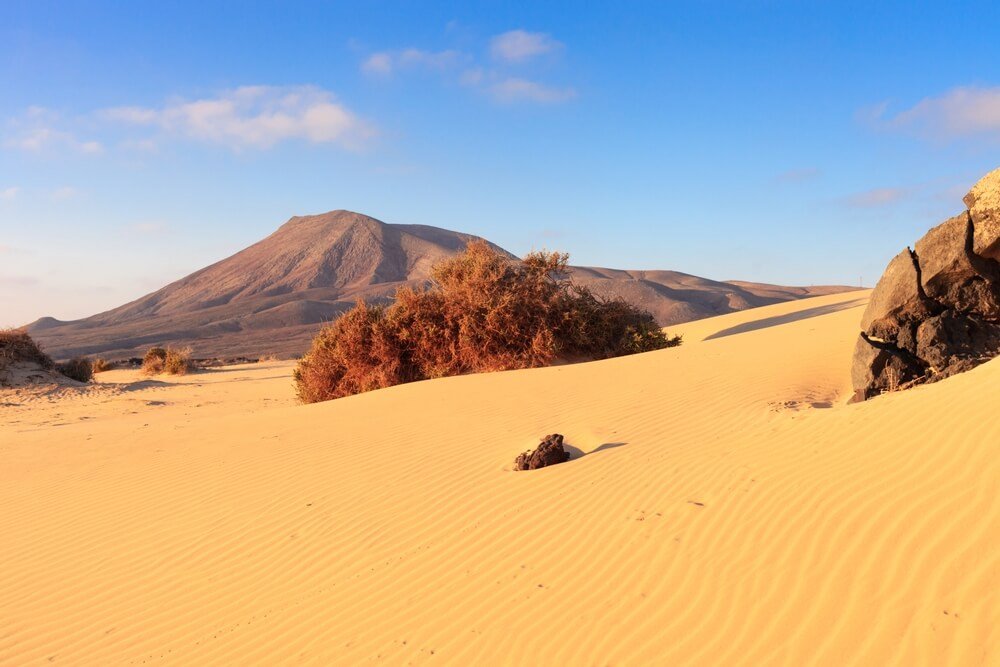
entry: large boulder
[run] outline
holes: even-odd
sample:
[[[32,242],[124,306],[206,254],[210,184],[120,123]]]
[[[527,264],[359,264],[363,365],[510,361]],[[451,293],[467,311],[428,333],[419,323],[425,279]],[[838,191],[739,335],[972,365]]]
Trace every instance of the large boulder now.
[[[1000,168],[985,176],[964,199],[969,209],[932,229],[914,245],[913,251],[907,248],[892,260],[876,286],[862,320],[852,368],[852,380],[855,391],[854,400],[865,400],[882,393],[941,379],[966,370],[1000,354],[1000,172]]]
[[[975,225],[974,242],[973,249],[976,254],[995,260],[1000,261],[1000,167],[988,174],[972,188],[963,200],[967,207]]]

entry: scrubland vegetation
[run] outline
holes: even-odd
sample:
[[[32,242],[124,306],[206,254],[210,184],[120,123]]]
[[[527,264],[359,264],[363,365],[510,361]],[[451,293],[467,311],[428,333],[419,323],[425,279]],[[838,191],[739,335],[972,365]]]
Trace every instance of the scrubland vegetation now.
[[[83,357],[77,357],[65,362],[56,364],[50,356],[46,354],[24,329],[6,329],[0,331],[0,372],[15,363],[23,363],[36,364],[43,370],[57,372],[71,379],[81,382],[89,382],[92,377],[91,361]]]
[[[191,348],[177,348],[169,347],[155,347],[148,350],[144,356],[141,367],[141,372],[146,375],[156,375],[161,374],[182,375],[194,370],[194,364],[191,358]]]
[[[44,353],[38,345],[24,329],[5,329],[0,331],[0,367],[17,362],[31,362],[36,363],[44,369],[49,370],[54,369],[55,365],[51,357]]]
[[[89,382],[93,376],[92,362],[88,359],[84,357],[76,357],[66,362],[60,363],[56,365],[56,370],[60,373],[69,378],[81,382]]]
[[[318,334],[294,374],[298,398],[307,403],[332,399],[412,381],[463,374],[545,366],[557,361],[576,361],[614,357],[680,345],[680,337],[668,337],[650,314],[620,299],[604,300],[566,279],[568,254],[533,252],[520,262],[508,258],[483,241],[472,241],[463,253],[434,267],[432,286],[422,290],[400,288],[390,306],[369,305],[361,301]]]

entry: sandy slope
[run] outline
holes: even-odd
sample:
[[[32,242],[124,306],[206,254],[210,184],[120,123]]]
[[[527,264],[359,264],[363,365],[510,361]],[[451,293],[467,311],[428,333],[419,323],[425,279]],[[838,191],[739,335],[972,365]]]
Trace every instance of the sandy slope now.
[[[287,365],[234,368],[138,388],[125,384],[58,397],[0,396],[0,428],[0,664],[404,663],[960,665],[997,663],[1000,456],[1000,422],[995,420],[1000,361],[943,382],[847,407],[850,356],[866,291],[771,306],[685,325],[683,348],[599,363],[424,382],[313,406],[293,406]],[[507,470],[515,454],[556,430],[583,455],[561,466],[522,474]]]

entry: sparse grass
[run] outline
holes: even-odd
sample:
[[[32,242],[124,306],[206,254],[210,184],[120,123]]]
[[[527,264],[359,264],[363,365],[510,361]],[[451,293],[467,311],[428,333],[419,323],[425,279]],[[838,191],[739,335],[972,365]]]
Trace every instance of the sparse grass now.
[[[154,347],[147,351],[142,361],[141,372],[145,375],[154,375],[163,374],[182,375],[194,370],[194,364],[191,358],[191,348],[177,348],[169,347]]]
[[[79,382],[89,382],[93,376],[92,362],[88,359],[84,357],[76,357],[66,362],[60,363],[56,365],[56,370],[63,375]]]
[[[613,357],[680,345],[680,337],[667,337],[650,314],[622,300],[604,300],[565,279],[568,255],[559,253],[531,253],[521,263],[510,260],[482,241],[470,242],[465,252],[434,267],[432,287],[424,290],[400,289],[393,304],[387,307],[370,305],[360,302],[320,332],[294,372],[298,397],[306,403],[332,399],[416,380],[462,374],[544,366],[558,359],[593,359]]]
[[[893,393],[900,390],[901,374],[899,370],[894,367],[887,367],[885,372],[886,384],[887,384],[885,393]]]
[[[97,357],[92,360],[91,364],[93,373],[95,374],[110,371],[115,367],[113,363],[101,357]]]
[[[38,364],[43,368],[50,371],[55,365],[52,359],[46,354],[42,350],[25,329],[2,329],[0,333],[0,367],[19,362],[33,362]]]

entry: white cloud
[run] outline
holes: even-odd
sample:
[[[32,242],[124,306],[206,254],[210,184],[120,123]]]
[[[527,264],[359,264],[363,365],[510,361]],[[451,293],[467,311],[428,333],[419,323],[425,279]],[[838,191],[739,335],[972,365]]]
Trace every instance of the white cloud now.
[[[460,52],[453,50],[447,50],[435,52],[412,48],[408,48],[397,51],[387,51],[377,52],[371,55],[362,63],[361,68],[365,74],[380,76],[387,76],[398,70],[415,69],[443,70],[453,66],[465,58]]]
[[[571,100],[576,97],[576,90],[568,87],[564,88],[552,87],[526,79],[510,77],[489,86],[489,92],[495,100],[505,103],[528,102],[547,104],[559,103]]]
[[[393,59],[391,54],[387,52],[379,52],[371,55],[362,63],[361,70],[368,74],[387,75],[392,73],[393,67]]]
[[[216,97],[190,101],[175,101],[160,108],[122,107],[103,110],[100,114],[104,119],[129,125],[156,127],[169,134],[226,146],[233,149],[252,148],[263,149],[288,140],[299,140],[311,143],[333,143],[350,148],[357,148],[375,133],[371,126],[337,101],[331,93],[314,86],[275,87],[271,86],[246,86],[225,92]]]
[[[891,117],[887,117],[888,104],[881,104],[867,111],[865,115],[882,127],[896,130],[909,131],[932,140],[951,140],[959,138],[984,137],[1000,140],[1000,87],[987,88],[977,87],[957,87],[939,96],[926,98],[914,106]]]
[[[483,69],[479,67],[475,67],[463,71],[458,81],[463,85],[470,86],[478,86],[484,79],[485,74]]]
[[[140,221],[130,225],[125,229],[130,233],[149,236],[158,234],[164,232],[167,226],[163,223],[158,221]]]
[[[0,200],[8,201],[12,200],[17,197],[20,191],[20,188],[16,186],[10,186],[0,190]]]
[[[52,149],[68,149],[85,154],[94,155],[104,152],[101,142],[91,140],[83,141],[79,140],[71,133],[55,129],[51,127],[35,126],[16,133],[13,137],[4,140],[4,146],[24,151],[37,153]]]
[[[887,206],[902,200],[908,194],[908,190],[901,188],[878,188],[855,194],[849,197],[846,200],[849,205],[857,208],[873,208]]]
[[[492,55],[495,59],[511,63],[520,63],[556,50],[562,47],[562,44],[544,33],[534,33],[521,30],[512,30],[496,36],[492,38],[490,49]]]
[[[816,179],[821,175],[821,171],[817,168],[813,167],[804,167],[802,168],[792,169],[781,173],[777,175],[776,180],[781,183],[795,183],[808,181]]]
[[[64,200],[72,198],[79,194],[79,190],[70,186],[65,186],[56,189],[52,193],[52,198],[58,200]]]

